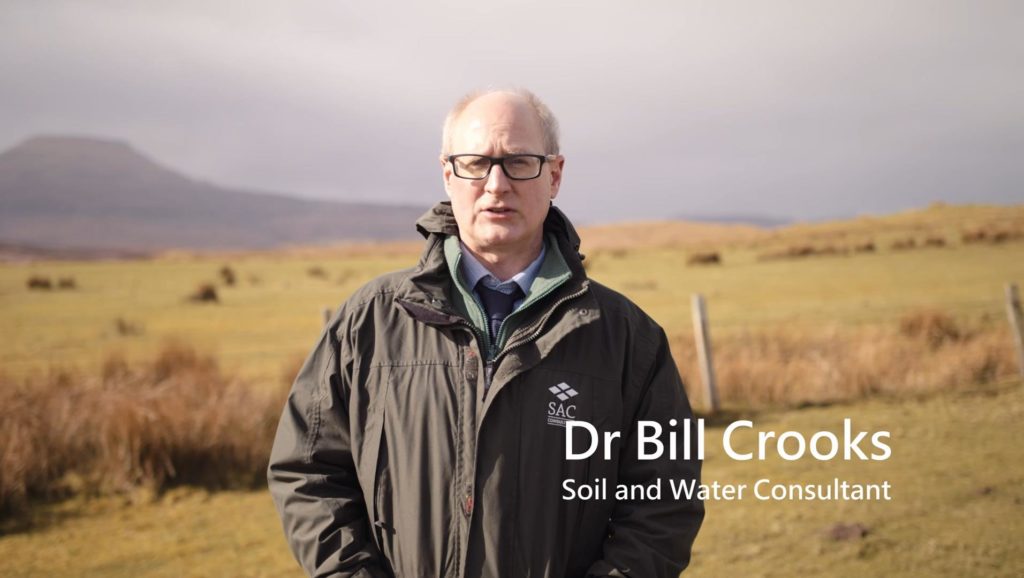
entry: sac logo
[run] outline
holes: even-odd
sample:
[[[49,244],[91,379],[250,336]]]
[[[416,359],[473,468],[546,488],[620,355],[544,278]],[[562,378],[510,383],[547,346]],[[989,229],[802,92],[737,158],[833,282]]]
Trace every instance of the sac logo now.
[[[576,405],[569,402],[580,393],[566,383],[562,382],[547,389],[554,395],[557,400],[548,402],[547,424],[559,427],[565,427],[566,420],[571,420],[576,419]]]

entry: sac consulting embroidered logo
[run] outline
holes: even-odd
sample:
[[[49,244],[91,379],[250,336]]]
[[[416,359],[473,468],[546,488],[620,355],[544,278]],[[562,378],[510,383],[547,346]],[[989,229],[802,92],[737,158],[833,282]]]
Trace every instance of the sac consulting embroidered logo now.
[[[550,401],[548,404],[547,421],[548,425],[553,425],[559,427],[565,427],[566,420],[576,419],[576,405],[568,403],[580,393],[564,382],[563,382],[548,388],[549,392],[559,401]]]

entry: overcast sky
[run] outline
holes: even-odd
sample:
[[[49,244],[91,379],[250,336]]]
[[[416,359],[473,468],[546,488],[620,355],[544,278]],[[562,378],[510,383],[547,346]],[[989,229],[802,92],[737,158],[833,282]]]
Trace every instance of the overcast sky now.
[[[35,134],[79,134],[124,139],[162,163],[196,177],[226,185],[316,197],[425,204],[444,198],[438,162],[441,121],[452,102],[474,87],[516,85],[529,87],[546,100],[561,121],[566,168],[559,204],[579,222],[717,214],[769,215],[802,219],[892,211],[937,202],[1024,203],[1024,1],[844,1],[504,2],[180,1],[4,1],[0,7],[0,147],[5,149]]]

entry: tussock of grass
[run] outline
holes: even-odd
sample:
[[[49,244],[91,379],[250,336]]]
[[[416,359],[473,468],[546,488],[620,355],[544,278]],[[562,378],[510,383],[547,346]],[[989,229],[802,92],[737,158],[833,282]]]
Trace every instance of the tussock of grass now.
[[[190,484],[210,488],[255,487],[262,484],[273,433],[283,402],[282,394],[263,393],[221,372],[215,360],[181,344],[168,344],[149,362],[132,366],[114,355],[105,361],[100,377],[84,377],[65,370],[53,371],[47,376],[18,383],[0,379],[0,512],[15,512],[35,497],[51,498],[72,493],[118,493],[142,486],[157,490],[173,485]]]
[[[213,283],[202,283],[197,286],[195,291],[187,297],[188,301],[196,303],[219,303],[219,299],[216,287]]]
[[[923,339],[934,349],[939,347],[946,343],[959,341],[968,337],[951,316],[941,311],[933,310],[923,310],[903,316],[900,321],[900,332],[904,335],[912,338]]]

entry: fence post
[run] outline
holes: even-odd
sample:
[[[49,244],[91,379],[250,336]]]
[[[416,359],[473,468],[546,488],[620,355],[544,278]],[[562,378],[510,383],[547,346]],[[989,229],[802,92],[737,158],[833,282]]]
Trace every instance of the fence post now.
[[[1015,341],[1018,358],[1018,366],[1021,377],[1024,377],[1024,323],[1020,298],[1017,285],[1014,283],[1007,283],[1006,288],[1007,310],[1010,323]]]
[[[701,374],[704,385],[705,401],[708,405],[708,409],[711,413],[715,413],[719,410],[720,404],[717,390],[715,374],[713,365],[709,326],[704,298],[701,294],[692,294],[692,314],[698,358]]]

